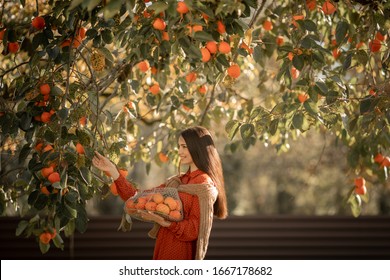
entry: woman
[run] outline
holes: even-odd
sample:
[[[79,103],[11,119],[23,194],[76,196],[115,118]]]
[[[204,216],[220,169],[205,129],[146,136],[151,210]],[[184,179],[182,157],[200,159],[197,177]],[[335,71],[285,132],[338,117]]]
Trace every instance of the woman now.
[[[194,259],[203,259],[207,250],[209,236],[211,229],[213,216],[223,219],[227,217],[227,206],[221,161],[210,132],[203,127],[195,126],[182,131],[178,140],[178,152],[180,159],[180,165],[187,165],[188,169],[186,173],[168,179],[166,183],[158,187],[177,187],[183,207],[183,220],[179,222],[171,222],[156,214],[142,212],[142,218],[156,223],[149,235],[156,238],[156,240],[153,259],[181,259],[185,260]],[[119,196],[125,201],[136,194],[137,189],[119,173],[116,166],[108,159],[96,152],[93,163],[98,169],[110,173],[116,184]]]

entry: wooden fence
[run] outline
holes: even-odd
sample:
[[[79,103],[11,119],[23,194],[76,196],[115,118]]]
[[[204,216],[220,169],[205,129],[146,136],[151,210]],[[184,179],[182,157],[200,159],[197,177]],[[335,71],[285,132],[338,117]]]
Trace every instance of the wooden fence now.
[[[233,260],[252,259],[260,260],[265,259],[277,260],[308,259],[390,259],[390,216],[350,217],[328,216],[232,216],[225,220],[215,220],[211,235],[208,252],[205,259],[229,259]],[[15,237],[15,230],[18,222],[17,218],[4,217],[0,219],[0,251],[1,259],[121,259],[133,260],[151,259],[153,252],[154,241],[146,236],[151,224],[135,221],[131,232],[120,232],[116,231],[121,217],[90,217],[87,230],[84,234],[76,233],[72,239],[65,238],[65,249],[61,251],[53,246],[47,254],[42,255],[39,250],[38,243],[32,238]]]

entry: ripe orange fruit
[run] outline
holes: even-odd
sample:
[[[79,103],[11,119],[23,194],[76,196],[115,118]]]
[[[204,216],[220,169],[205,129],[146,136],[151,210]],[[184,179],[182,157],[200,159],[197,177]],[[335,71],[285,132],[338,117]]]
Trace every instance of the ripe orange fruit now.
[[[48,95],[50,93],[51,89],[49,85],[50,84],[45,83],[45,84],[40,85],[39,90],[40,88],[40,93],[43,95]]]
[[[192,31],[195,32],[203,31],[203,26],[201,25],[193,25],[192,27]]]
[[[374,161],[379,164],[381,164],[385,158],[381,153],[379,153],[374,157]]]
[[[78,143],[76,145],[76,150],[78,154],[85,154],[85,150],[82,144]]]
[[[360,188],[364,186],[365,184],[365,179],[362,177],[358,177],[354,179],[354,183],[357,188]]]
[[[79,124],[83,127],[86,125],[87,121],[87,117],[84,116],[79,119]]]
[[[157,203],[153,201],[149,201],[145,203],[145,210],[151,211],[155,211],[156,209]]]
[[[332,54],[335,59],[336,59],[341,55],[341,51],[337,48],[335,48],[332,50]]]
[[[334,13],[337,9],[329,0],[325,1],[322,7],[322,11],[323,11],[325,15],[329,15]]]
[[[60,181],[60,174],[58,172],[55,172],[51,173],[48,177],[48,179],[52,184]]]
[[[158,154],[159,160],[163,163],[164,163],[168,162],[169,158],[168,157],[165,153],[161,152]]]
[[[385,157],[381,163],[380,168],[389,167],[390,165],[390,157]]]
[[[54,168],[51,166],[44,168],[41,169],[41,173],[43,177],[47,178],[50,174],[54,172]]]
[[[355,193],[361,195],[365,195],[367,193],[367,189],[365,185],[361,186],[363,187],[355,187]]]
[[[208,62],[210,60],[211,56],[210,52],[209,51],[206,47],[202,48],[201,47],[202,61],[203,62]]]
[[[196,80],[197,76],[198,75],[194,72],[191,72],[187,74],[185,79],[186,79],[187,82],[190,83],[194,82]]]
[[[278,46],[279,46],[283,45],[284,41],[284,37],[283,36],[279,36],[276,38],[276,42]]]
[[[160,193],[154,193],[152,196],[152,200],[157,204],[159,204],[163,202],[164,200],[164,198],[162,194]]]
[[[295,21],[299,20],[303,20],[305,16],[303,15],[294,15],[293,17],[292,24],[296,27],[298,27],[298,23]]]
[[[80,38],[81,40],[85,39],[86,35],[87,29],[83,27],[81,27],[81,29],[80,27],[76,33],[76,36]]]
[[[157,95],[160,91],[160,87],[158,83],[157,83],[153,84],[153,85],[149,87],[149,91],[154,95]]]
[[[206,85],[203,85],[198,87],[198,92],[202,95],[206,94],[207,90],[207,89]]]
[[[187,6],[184,2],[178,2],[177,5],[177,9],[176,7],[177,12],[181,14],[181,15],[185,14],[189,12],[189,10]]]
[[[118,194],[117,187],[114,181],[110,186],[110,190],[113,195],[117,196]]]
[[[44,123],[49,123],[51,118],[52,114],[49,113],[51,112],[43,112],[41,115],[41,121]]]
[[[374,39],[369,42],[369,47],[372,53],[373,52],[378,52],[380,50],[381,46],[381,41],[377,39]]]
[[[160,205],[159,203],[156,207],[156,211],[159,212],[163,213],[164,214],[169,215],[170,209],[168,206],[162,203]]]
[[[45,26],[45,21],[43,17],[37,16],[39,17],[35,17],[32,21],[32,25],[35,29],[40,30],[42,30]]]
[[[71,40],[69,39],[67,39],[63,41],[60,46],[61,48],[68,47],[70,46]]]
[[[0,29],[0,40],[3,40],[6,29],[2,29],[1,31]]]
[[[170,218],[172,218],[174,220],[179,220],[181,219],[181,215],[180,211],[176,210],[172,210],[174,211],[170,211],[169,214]]]
[[[45,146],[42,151],[43,153],[49,151],[53,150],[53,147],[49,144]]]
[[[226,33],[226,28],[222,21],[218,20],[217,23],[217,29],[216,29],[218,33],[222,34]]]
[[[156,18],[153,22],[153,27],[154,29],[163,31],[166,27],[166,25],[165,21],[160,18]]]
[[[309,11],[311,11],[315,10],[316,6],[316,0],[306,0],[306,5]]]
[[[165,41],[169,41],[170,39],[168,32],[164,31],[163,30],[162,36],[162,40]]]
[[[269,31],[273,29],[273,26],[271,21],[269,20],[265,20],[262,25],[264,29],[264,30]]]
[[[40,190],[43,194],[48,195],[50,195],[50,193],[46,186],[41,186]]]
[[[137,64],[137,66],[140,70],[142,72],[146,72],[149,68],[150,66],[148,61],[146,60],[142,61]]]
[[[164,204],[169,205],[167,206],[171,209],[169,210],[175,210],[177,208],[177,204],[175,199],[169,196],[164,199]]]
[[[41,243],[45,244],[49,244],[49,243],[52,238],[51,239],[51,234],[48,232],[44,232],[40,234],[39,238]]]
[[[229,67],[228,66],[227,72],[230,77],[236,79],[234,78],[238,78],[240,76],[241,72],[239,65],[235,64],[234,64]]]
[[[218,48],[218,47],[215,41],[211,41],[207,42],[205,47],[206,47],[211,54],[215,54],[217,52]]]
[[[291,75],[293,79],[297,79],[299,77],[300,73],[301,72],[294,67],[292,67],[291,70]]]
[[[298,99],[300,103],[304,103],[308,98],[309,97],[305,94],[302,93],[298,94]]]
[[[17,53],[19,49],[19,43],[17,42],[12,42],[8,43],[8,51],[11,53]]]
[[[230,44],[224,41],[222,42],[220,42],[218,48],[219,52],[224,53],[222,54],[226,54],[230,52],[231,50]]]
[[[385,39],[385,37],[379,30],[376,34],[375,39],[376,39],[383,42]]]
[[[292,61],[294,56],[293,52],[289,52],[287,57],[288,57],[289,60]]]

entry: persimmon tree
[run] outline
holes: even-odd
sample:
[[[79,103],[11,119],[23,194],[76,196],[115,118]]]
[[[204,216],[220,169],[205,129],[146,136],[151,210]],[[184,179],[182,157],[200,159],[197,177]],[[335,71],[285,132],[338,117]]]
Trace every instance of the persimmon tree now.
[[[0,118],[2,153],[0,199],[1,213],[8,205],[14,205],[20,215],[30,218],[19,223],[16,235],[36,236],[42,253],[48,252],[51,244],[63,248],[62,232],[69,237],[75,230],[85,232],[88,220],[85,205],[94,195],[116,189],[106,177],[90,165],[95,149],[109,156],[122,168],[137,161],[145,161],[148,170],[153,162],[160,165],[168,161],[179,163],[175,148],[177,131],[189,125],[223,125],[230,142],[225,149],[234,152],[239,147],[249,149],[261,142],[270,143],[280,152],[288,151],[290,139],[297,138],[312,128],[332,133],[349,150],[348,159],[352,175],[347,200],[355,216],[359,215],[362,201],[368,199],[366,180],[374,185],[388,180],[390,103],[389,53],[390,4],[385,1],[257,1],[251,0],[197,1],[73,0],[25,1],[2,1],[0,8],[0,93]],[[248,83],[257,83],[256,91],[246,91]]]

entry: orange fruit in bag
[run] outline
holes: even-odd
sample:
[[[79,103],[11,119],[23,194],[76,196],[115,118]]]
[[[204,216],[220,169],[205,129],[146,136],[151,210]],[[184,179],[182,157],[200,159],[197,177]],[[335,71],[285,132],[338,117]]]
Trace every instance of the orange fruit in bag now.
[[[170,211],[169,207],[167,205],[160,203],[162,204],[158,204],[156,207],[156,211],[159,212],[160,212],[164,214],[169,215]]]
[[[164,200],[164,198],[162,194],[160,193],[157,193],[153,194],[152,198],[154,202],[158,204],[163,202]]]
[[[177,207],[177,203],[173,198],[168,196],[168,198],[167,196],[164,200],[164,204],[166,204],[170,209],[171,210],[175,210]]]
[[[180,211],[176,210],[172,210],[174,211],[170,211],[169,214],[170,217],[175,220],[179,220],[181,218],[181,214]]]
[[[145,210],[151,211],[155,211],[156,209],[157,203],[156,203],[153,201],[148,201],[145,205]]]

